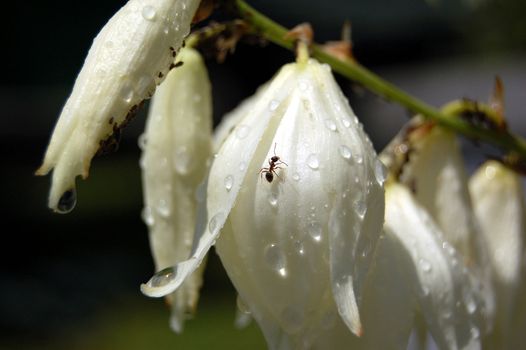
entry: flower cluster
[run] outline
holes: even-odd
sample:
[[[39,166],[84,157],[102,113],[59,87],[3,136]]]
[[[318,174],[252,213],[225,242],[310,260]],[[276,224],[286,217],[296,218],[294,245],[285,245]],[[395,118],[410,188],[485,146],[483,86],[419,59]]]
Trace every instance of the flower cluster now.
[[[140,288],[146,296],[166,297],[172,308],[171,326],[177,332],[182,331],[184,319],[196,306],[206,254],[214,244],[229,276],[237,290],[242,304],[261,328],[270,349],[406,349],[412,333],[418,332],[423,343],[428,336],[442,349],[512,348],[521,342],[521,319],[525,310],[524,247],[525,221],[521,182],[517,175],[497,162],[488,162],[468,181],[456,136],[435,125],[414,119],[379,156],[332,75],[331,68],[308,57],[302,49],[296,62],[285,65],[272,79],[227,116],[211,134],[211,90],[203,60],[193,48],[179,50],[200,1],[182,0],[131,0],[110,21],[97,37],[57,124],[39,175],[54,168],[49,207],[62,213],[72,209],[75,176],[86,177],[92,156],[126,123],[127,117],[163,81],[150,105],[146,132],[141,138],[145,206],[142,216],[148,227],[157,273]]]

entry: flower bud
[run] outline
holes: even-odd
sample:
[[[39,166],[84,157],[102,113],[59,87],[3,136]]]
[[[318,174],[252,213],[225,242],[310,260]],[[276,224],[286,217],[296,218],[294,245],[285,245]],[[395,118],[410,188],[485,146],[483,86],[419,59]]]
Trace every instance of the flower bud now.
[[[74,208],[75,177],[80,174],[84,179],[88,176],[91,159],[98,152],[104,152],[115,145],[114,138],[118,136],[119,131],[130,119],[143,101],[154,93],[155,86],[161,82],[169,71],[175,55],[189,31],[192,18],[199,4],[199,0],[131,0],[113,16],[96,37],[70,95],[57,122],[42,165],[37,171],[37,175],[44,175],[54,168],[49,201],[49,207],[58,212],[67,212]]]
[[[197,51],[185,47],[177,56],[179,61],[184,63],[181,67],[171,71],[151,101],[145,134],[140,137],[144,148],[141,162],[145,203],[143,218],[148,227],[151,247],[157,272],[187,258],[190,254],[195,226],[197,203],[195,192],[200,182],[204,179],[207,168],[206,163],[211,154],[211,140],[212,114],[211,89],[203,60]],[[171,326],[177,332],[181,332],[185,316],[193,313],[198,299],[202,278],[203,268],[199,268],[189,276],[180,288],[166,297],[172,308]]]
[[[355,339],[349,331],[361,336],[362,328],[358,310],[363,283],[383,224],[384,210],[383,182],[385,178],[383,165],[379,162],[370,142],[331,74],[329,67],[312,60],[285,66],[252,104],[223,143],[214,160],[207,183],[206,219],[198,223],[196,242],[191,258],[153,277],[142,289],[146,295],[161,296],[171,292],[196,268],[210,247],[217,241],[216,248],[226,269],[240,296],[262,328],[270,348],[344,346]]]

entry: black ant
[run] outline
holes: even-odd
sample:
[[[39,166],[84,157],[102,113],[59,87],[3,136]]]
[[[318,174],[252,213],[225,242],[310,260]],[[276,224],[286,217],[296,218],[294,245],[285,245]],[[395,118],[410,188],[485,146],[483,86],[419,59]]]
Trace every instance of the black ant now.
[[[275,151],[276,147],[276,143],[275,142],[274,151],[274,156],[268,159],[269,167],[265,167],[261,169],[259,173],[261,178],[265,173],[265,179],[271,184],[274,178],[274,173],[279,179],[279,175],[276,173],[276,169],[282,169],[279,165],[283,164],[287,166],[288,166],[288,164],[282,161],[279,156],[276,155]]]

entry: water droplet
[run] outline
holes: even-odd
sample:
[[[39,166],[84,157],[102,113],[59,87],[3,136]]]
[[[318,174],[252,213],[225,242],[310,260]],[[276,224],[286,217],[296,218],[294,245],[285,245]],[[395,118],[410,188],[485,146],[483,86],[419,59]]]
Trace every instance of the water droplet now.
[[[309,86],[307,82],[303,80],[299,82],[299,89],[304,92],[308,90]]]
[[[377,181],[381,186],[384,183],[387,177],[387,169],[383,163],[378,159],[377,158],[375,165],[375,176]]]
[[[422,294],[425,296],[429,296],[430,292],[429,288],[425,286],[422,286]]]
[[[246,162],[242,161],[239,164],[239,169],[240,171],[244,171],[245,170],[247,165]]]
[[[276,207],[278,203],[278,199],[277,194],[273,193],[269,193],[268,197],[268,201],[271,206]]]
[[[422,270],[422,271],[426,272],[430,272],[432,270],[432,266],[428,260],[422,258],[420,259],[419,260],[419,265]]]
[[[285,257],[283,253],[279,247],[275,244],[269,244],[266,248],[264,252],[265,261],[271,269],[277,272],[280,276],[285,277],[286,275],[286,262]]]
[[[316,154],[310,154],[307,159],[307,165],[312,169],[318,169],[319,167],[319,160]]]
[[[324,122],[326,128],[332,131],[337,131],[337,127],[334,121],[330,119],[326,119]]]
[[[471,326],[470,332],[472,339],[478,339],[480,336],[480,331],[477,327],[473,326],[472,328]]]
[[[323,231],[320,224],[316,222],[311,222],[307,227],[308,234],[315,240],[313,241],[320,242],[322,238],[322,236]]]
[[[165,217],[165,218],[169,216],[171,212],[170,207],[167,201],[163,199],[160,199],[158,202],[156,209],[160,216]]]
[[[126,84],[123,88],[121,92],[121,96],[125,103],[130,104],[134,96],[134,92],[133,88],[129,85]]]
[[[294,247],[296,251],[297,251],[299,255],[304,255],[305,251],[305,249],[303,243],[300,241],[295,241],[294,243]]]
[[[238,309],[241,313],[249,315],[251,312],[247,305],[242,298],[238,295],[236,301],[236,302]]]
[[[144,151],[147,144],[147,140],[146,133],[142,133],[138,138],[138,145],[140,149]]]
[[[236,134],[237,138],[242,139],[246,138],[248,136],[250,129],[250,127],[246,125],[240,125],[236,128],[235,132],[235,136]]]
[[[77,201],[76,190],[77,189],[73,188],[64,192],[58,201],[56,209],[57,212],[61,214],[65,214],[71,212],[74,208]]]
[[[192,158],[187,150],[187,148],[183,146],[180,146],[176,151],[173,158],[173,165],[177,173],[181,175],[187,175],[190,171],[191,166]]]
[[[175,276],[174,270],[173,267],[168,267],[156,273],[151,279],[148,284],[152,287],[161,287],[166,285],[170,283],[174,280]]]
[[[496,168],[494,166],[490,165],[491,166],[486,166],[485,170],[484,171],[485,176],[488,180],[492,180],[495,176],[496,172]]]
[[[149,21],[153,21],[155,19],[156,15],[156,11],[154,7],[149,5],[145,6],[144,6],[142,10],[142,14],[143,18]]]
[[[210,233],[213,235],[217,234],[219,230],[220,230],[223,223],[224,215],[222,212],[219,212],[211,218],[208,225]]]
[[[169,27],[167,26],[165,26],[163,30],[163,33],[166,35],[170,34],[169,33]]]
[[[303,310],[292,306],[288,306],[283,309],[280,317],[282,324],[283,328],[287,333],[292,334],[297,333],[301,328],[303,324],[304,319],[304,315],[305,315]]]
[[[363,162],[363,156],[360,154],[356,154],[355,157],[354,157],[357,164],[362,164]]]
[[[356,213],[359,217],[363,219],[366,213],[367,209],[366,203],[362,200],[359,200],[354,203],[354,208]]]
[[[231,190],[233,185],[234,179],[232,175],[228,175],[227,177],[226,175],[224,182],[226,190],[229,191]]]
[[[155,220],[151,209],[149,206],[145,206],[147,207],[144,207],[141,213],[141,215],[142,219],[147,226],[152,226],[155,222]]]
[[[299,181],[301,177],[300,176],[296,171],[292,176],[292,179],[295,181]]]
[[[351,120],[350,122],[349,118],[345,117],[343,119],[342,117],[342,122],[345,127],[349,128],[351,125]]]
[[[466,306],[466,310],[467,310],[469,314],[473,314],[476,312],[477,306],[475,301],[472,295],[470,294],[469,294],[465,296],[464,301]]]
[[[346,145],[341,145],[339,148],[339,152],[342,157],[347,160],[351,159],[352,153],[349,147],[345,146]]]
[[[200,102],[202,100],[202,96],[199,94],[194,94],[193,99],[194,102]]]
[[[276,100],[272,100],[269,105],[269,110],[271,111],[275,111],[278,107],[280,103]]]

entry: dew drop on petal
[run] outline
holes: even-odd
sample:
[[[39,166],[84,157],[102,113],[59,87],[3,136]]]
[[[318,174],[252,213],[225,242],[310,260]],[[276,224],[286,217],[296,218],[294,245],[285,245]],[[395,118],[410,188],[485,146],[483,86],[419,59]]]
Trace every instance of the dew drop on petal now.
[[[279,247],[275,244],[269,244],[265,249],[264,253],[264,257],[267,264],[271,269],[277,272],[280,276],[285,277],[286,275],[286,268],[285,257],[283,253]]]
[[[432,270],[432,266],[429,261],[423,258],[421,258],[418,263],[423,272],[429,272]]]
[[[152,287],[161,287],[166,285],[172,282],[175,277],[174,269],[172,267],[168,267],[156,273],[151,279],[148,284]]]
[[[149,206],[145,206],[147,207],[144,207],[141,213],[141,215],[142,219],[147,226],[152,226],[155,222],[155,220],[151,209]]]
[[[428,295],[429,297],[430,292],[429,288],[425,286],[423,286],[422,289],[422,294],[427,297]]]
[[[378,159],[377,158],[375,165],[375,176],[378,183],[378,184],[383,185],[387,177],[387,169],[383,163]]]
[[[342,117],[342,122],[345,127],[348,128],[351,126],[351,120],[350,122],[349,118],[345,117],[343,119]]]
[[[321,241],[323,232],[322,228],[320,224],[316,222],[311,222],[307,227],[308,234],[311,236],[314,241],[319,242]]]
[[[278,199],[277,194],[273,193],[269,193],[268,197],[268,201],[269,203],[272,207],[276,207],[278,203]]]
[[[146,147],[147,143],[147,140],[146,133],[142,133],[138,138],[138,145],[140,149],[144,151]]]
[[[247,137],[249,133],[250,129],[250,127],[246,125],[240,125],[236,128],[235,133],[236,137],[239,139],[243,139]]]
[[[297,252],[299,255],[303,255],[305,254],[305,250],[304,245],[301,241],[295,241],[294,243],[294,247]]]
[[[292,176],[292,179],[295,181],[299,181],[301,177],[300,176],[296,171]]]
[[[360,154],[356,154],[354,158],[357,164],[362,164],[363,162],[363,156]]]
[[[246,169],[247,163],[243,161],[242,160],[239,164],[239,169],[240,171],[244,171]]]
[[[76,190],[77,189],[73,188],[64,192],[59,199],[57,205],[56,211],[61,214],[65,214],[71,212],[74,208],[77,201]]]
[[[326,119],[324,122],[325,125],[327,129],[329,129],[331,131],[337,131],[337,127],[334,121],[330,119]]]
[[[220,229],[221,221],[223,220],[224,216],[225,215],[221,212],[219,212],[210,219],[208,227],[211,234],[215,235]]]
[[[480,331],[476,326],[472,326],[470,330],[470,332],[472,339],[479,339],[480,335]]]
[[[247,315],[251,314],[251,312],[247,305],[242,298],[238,295],[236,301],[237,306],[240,312]]]
[[[345,146],[346,145],[341,145],[339,148],[339,152],[342,157],[347,160],[351,159],[352,153],[349,147]]]
[[[354,203],[354,209],[356,213],[359,217],[363,219],[366,213],[367,209],[366,203],[362,200],[359,200]]]
[[[319,160],[316,154],[310,154],[307,159],[307,165],[312,169],[318,169],[319,167]]]
[[[275,111],[278,107],[280,103],[276,100],[272,100],[269,104],[269,110],[271,111]]]
[[[299,89],[304,92],[308,90],[309,86],[307,82],[303,80],[299,82]]]
[[[125,85],[121,92],[122,99],[123,99],[125,103],[129,104],[132,100],[134,96],[134,91],[131,86],[127,85]]]
[[[144,6],[142,10],[142,14],[143,18],[149,21],[153,21],[155,19],[156,15],[156,11],[154,7],[149,5],[145,6]]]
[[[176,171],[178,173],[181,175],[187,175],[190,171],[190,167],[192,159],[191,156],[187,150],[185,146],[178,148],[175,153],[173,159],[173,164]]]
[[[160,199],[158,202],[156,209],[160,216],[165,217],[165,218],[169,216],[171,212],[170,207],[165,199]]]
[[[469,314],[473,314],[476,312],[477,306],[475,301],[472,295],[471,294],[467,294],[464,298],[465,306],[466,304],[466,309]]]
[[[491,180],[495,177],[496,171],[495,167],[490,165],[491,166],[486,166],[485,170],[484,171],[485,176],[487,180]]]
[[[226,190],[229,191],[231,190],[234,182],[234,179],[232,175],[229,175],[225,177],[224,182]]]

